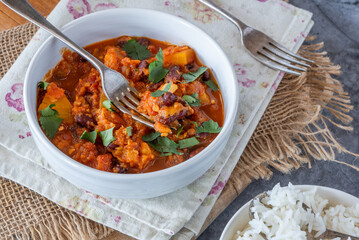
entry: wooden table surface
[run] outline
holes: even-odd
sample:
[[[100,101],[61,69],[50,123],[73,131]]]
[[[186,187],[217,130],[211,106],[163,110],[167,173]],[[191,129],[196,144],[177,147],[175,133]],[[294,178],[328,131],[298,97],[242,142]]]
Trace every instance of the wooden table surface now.
[[[4,4],[0,2],[0,31],[1,31],[12,28],[18,25],[26,23],[27,21],[16,13],[11,10],[4,5]],[[46,16],[49,14],[59,1],[60,0],[28,0],[29,3],[44,16]]]

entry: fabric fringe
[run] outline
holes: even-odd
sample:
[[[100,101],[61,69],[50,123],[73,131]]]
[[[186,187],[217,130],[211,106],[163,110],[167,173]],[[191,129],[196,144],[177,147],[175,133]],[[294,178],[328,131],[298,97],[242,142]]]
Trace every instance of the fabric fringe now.
[[[101,239],[109,235],[114,230],[105,226],[88,220],[75,213],[69,212],[63,212],[59,215],[51,215],[51,218],[45,221],[36,223],[37,224],[27,228],[26,231],[19,231],[12,235],[9,239],[13,240],[24,239],[49,240],[49,239],[64,240],[74,239],[89,240],[94,240]]]
[[[271,167],[287,174],[292,170],[300,168],[304,163],[311,167],[311,159],[332,161],[349,166],[359,171],[359,167],[336,160],[335,152],[351,154],[357,158],[359,155],[349,151],[340,145],[328,128],[328,124],[349,131],[353,129],[349,124],[353,119],[348,113],[354,108],[350,103],[350,96],[343,89],[343,85],[331,76],[340,76],[340,66],[334,65],[326,55],[326,51],[318,52],[324,47],[323,42],[309,45],[303,45],[299,51],[300,55],[315,61],[315,65],[310,68],[307,72],[298,77],[289,75],[285,75],[274,96],[269,106],[257,127],[255,132],[240,159],[234,171],[236,178],[242,175],[246,175],[248,179],[269,179],[273,173]],[[312,41],[316,37],[308,37],[306,41]],[[329,112],[333,118],[325,116]]]

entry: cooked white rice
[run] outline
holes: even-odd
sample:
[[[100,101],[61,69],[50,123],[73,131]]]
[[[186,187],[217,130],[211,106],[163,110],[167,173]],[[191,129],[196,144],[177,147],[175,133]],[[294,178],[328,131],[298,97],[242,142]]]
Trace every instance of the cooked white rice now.
[[[316,194],[316,189],[309,191],[303,192],[291,184],[287,187],[281,187],[278,183],[272,190],[268,192],[268,197],[262,199],[262,203],[273,206],[272,208],[267,208],[256,199],[251,210],[254,212],[254,219],[250,221],[247,227],[242,231],[238,231],[233,240],[266,240],[260,234],[264,234],[267,239],[272,240],[306,240],[306,229],[310,232],[316,233],[315,236],[320,236],[326,229],[326,228],[355,236],[359,236],[359,203],[354,207],[345,207],[342,205],[333,206],[328,206],[328,200],[321,197]],[[303,203],[312,209],[303,210]]]

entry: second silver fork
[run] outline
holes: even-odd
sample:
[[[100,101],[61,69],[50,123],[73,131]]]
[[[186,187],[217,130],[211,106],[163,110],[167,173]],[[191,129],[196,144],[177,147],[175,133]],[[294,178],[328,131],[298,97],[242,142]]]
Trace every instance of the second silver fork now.
[[[313,61],[300,56],[290,51],[269,37],[265,34],[245,24],[229,12],[225,10],[217,5],[211,0],[197,0],[219,13],[225,17],[230,21],[239,29],[241,36],[243,44],[252,57],[263,64],[273,69],[282,71],[290,74],[297,75],[301,75],[301,72],[304,72],[311,66],[307,63],[313,63]]]

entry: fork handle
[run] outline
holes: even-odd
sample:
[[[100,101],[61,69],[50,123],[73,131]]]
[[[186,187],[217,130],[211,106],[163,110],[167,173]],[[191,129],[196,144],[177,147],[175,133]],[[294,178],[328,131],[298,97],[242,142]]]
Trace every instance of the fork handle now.
[[[232,14],[226,10],[220,7],[211,0],[197,0],[200,2],[219,13],[225,17],[234,24],[235,24],[240,31],[244,31],[244,29],[248,27],[248,26],[241,21]]]
[[[103,65],[100,61],[88,52],[86,50],[79,46],[66,36],[57,28],[48,21],[36,10],[25,0],[0,0],[3,3],[8,7],[31,22],[44,29],[67,45],[85,58],[92,64],[101,72]]]

